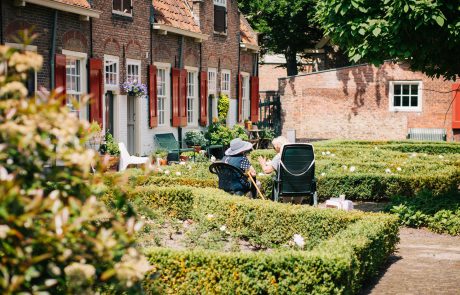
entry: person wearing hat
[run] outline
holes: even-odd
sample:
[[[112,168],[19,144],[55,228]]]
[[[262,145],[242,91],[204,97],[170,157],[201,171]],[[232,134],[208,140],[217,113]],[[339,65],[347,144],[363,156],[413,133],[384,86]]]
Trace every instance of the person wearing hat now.
[[[250,163],[249,158],[248,160],[247,154],[251,151],[253,147],[251,143],[243,140],[239,138],[234,138],[230,143],[230,147],[225,151],[225,155],[222,160],[222,162],[229,164],[242,170],[249,173],[253,177],[255,182],[256,171]],[[252,197],[255,197],[257,194],[255,187],[251,187],[251,191]]]

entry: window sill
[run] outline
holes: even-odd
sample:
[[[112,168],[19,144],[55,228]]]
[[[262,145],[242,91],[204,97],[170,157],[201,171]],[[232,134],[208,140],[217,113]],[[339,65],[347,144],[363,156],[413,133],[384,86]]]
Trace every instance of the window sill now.
[[[131,13],[125,13],[120,11],[112,10],[112,18],[127,21],[133,21],[133,17]]]
[[[420,108],[405,108],[399,107],[395,107],[390,109],[391,112],[413,112],[411,113],[418,112],[422,112],[422,109]]]
[[[219,36],[226,37],[227,36],[227,32],[220,32],[214,31],[214,35]]]

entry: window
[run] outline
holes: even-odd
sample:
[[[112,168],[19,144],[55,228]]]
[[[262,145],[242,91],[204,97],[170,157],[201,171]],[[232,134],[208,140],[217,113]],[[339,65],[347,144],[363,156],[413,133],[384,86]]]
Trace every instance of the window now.
[[[217,33],[223,33],[225,34],[227,30],[227,1],[225,0],[214,0],[214,31]]]
[[[242,112],[243,120],[248,119],[250,119],[250,94],[249,79],[249,75],[243,75],[242,78]]]
[[[117,90],[119,85],[119,64],[118,57],[106,56],[105,57],[105,87],[111,90]]]
[[[141,77],[140,73],[141,63],[140,61],[127,59],[127,66],[126,71],[127,69],[126,78],[127,82],[133,82],[135,81],[141,83]]]
[[[77,114],[77,117],[79,117],[79,110],[74,107],[73,102],[80,102],[80,98],[82,94],[82,89],[81,84],[82,80],[81,73],[81,61],[73,57],[66,56],[66,104],[71,111]]]
[[[221,91],[222,93],[227,95],[230,99],[230,71],[228,70],[222,70],[221,85]]]
[[[165,124],[165,105],[167,92],[166,73],[166,69],[164,68],[157,68],[157,97],[158,101],[157,105],[158,125],[160,126],[164,126]]]
[[[390,81],[390,111],[422,111],[422,103],[421,96],[422,98],[421,87],[422,83],[419,81]]]
[[[192,125],[196,123],[197,123],[197,121],[195,117],[195,105],[197,89],[197,81],[196,76],[197,78],[197,73],[193,71],[188,71],[187,74],[187,123]]]
[[[212,95],[212,100],[211,104],[212,108],[211,112],[212,118],[216,118],[218,117],[217,108],[217,99],[218,101],[217,94],[217,70],[213,68],[209,68],[208,71],[208,95]]]
[[[112,12],[115,14],[123,15],[128,16],[132,16],[132,0],[113,0],[113,5]]]

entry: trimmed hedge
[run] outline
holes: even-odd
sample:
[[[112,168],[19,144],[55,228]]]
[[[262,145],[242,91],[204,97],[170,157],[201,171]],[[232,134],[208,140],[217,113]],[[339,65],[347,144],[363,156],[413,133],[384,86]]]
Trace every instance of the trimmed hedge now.
[[[207,251],[177,251],[155,248],[147,250],[146,254],[155,268],[154,272],[156,279],[144,281],[144,287],[148,293],[153,293],[157,290],[163,294],[356,294],[361,289],[363,281],[377,274],[379,268],[393,251],[398,240],[398,227],[394,216],[380,215],[370,215],[358,221],[328,240],[324,241],[310,251],[279,251],[272,253],[222,253]]]
[[[207,218],[207,214],[212,214],[217,225],[226,225],[229,230],[237,234],[239,238],[247,240],[253,244],[265,247],[276,247],[291,240],[294,234],[301,234],[307,241],[306,248],[311,248],[324,239],[330,237],[360,219],[367,214],[360,212],[348,213],[343,211],[329,210],[319,210],[310,206],[289,205],[267,201],[248,199],[244,197],[232,196],[218,189],[208,188],[204,189],[187,187],[163,187],[150,186],[146,187],[140,187],[128,192],[128,198],[137,201],[146,206],[165,209],[169,215],[183,220],[188,219],[201,220]]]

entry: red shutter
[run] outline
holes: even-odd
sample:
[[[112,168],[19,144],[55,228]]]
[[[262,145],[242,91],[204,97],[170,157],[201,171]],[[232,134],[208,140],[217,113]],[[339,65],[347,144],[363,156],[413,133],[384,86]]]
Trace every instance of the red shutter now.
[[[208,95],[207,90],[207,72],[202,71],[204,72],[200,72],[200,125],[205,127],[207,124],[207,99]]]
[[[240,73],[238,76],[238,112],[237,121],[240,122],[242,121],[243,116],[242,112],[243,96],[243,77]]]
[[[452,128],[455,129],[460,129],[460,83],[456,83],[452,85],[453,96],[454,102],[453,100],[452,120]]]
[[[187,126],[187,71],[184,69],[180,70],[179,89],[180,87],[179,96],[179,107],[180,123],[180,127],[184,127]]]
[[[255,76],[251,76],[251,95],[250,100],[251,100],[250,104],[251,106],[250,107],[251,121],[255,123],[259,121],[259,77]]]
[[[101,59],[89,58],[89,82],[91,99],[90,104],[90,121],[93,122],[93,121],[98,122],[101,126],[103,123],[103,115],[102,92],[102,86],[103,80],[102,71],[103,63]]]
[[[180,74],[181,70],[173,67],[171,71],[172,75],[171,81],[172,85],[172,126],[175,127],[180,127],[180,123],[179,104],[179,95],[180,97],[179,90],[180,90],[179,86],[179,82]]]
[[[56,54],[55,57],[55,89],[60,88],[61,88],[60,94],[64,96],[65,96],[66,92],[66,56],[61,54]],[[66,100],[64,98],[63,102],[64,106],[66,104]]]
[[[158,126],[157,109],[157,68],[153,65],[149,65],[149,126],[150,128],[154,128]]]

